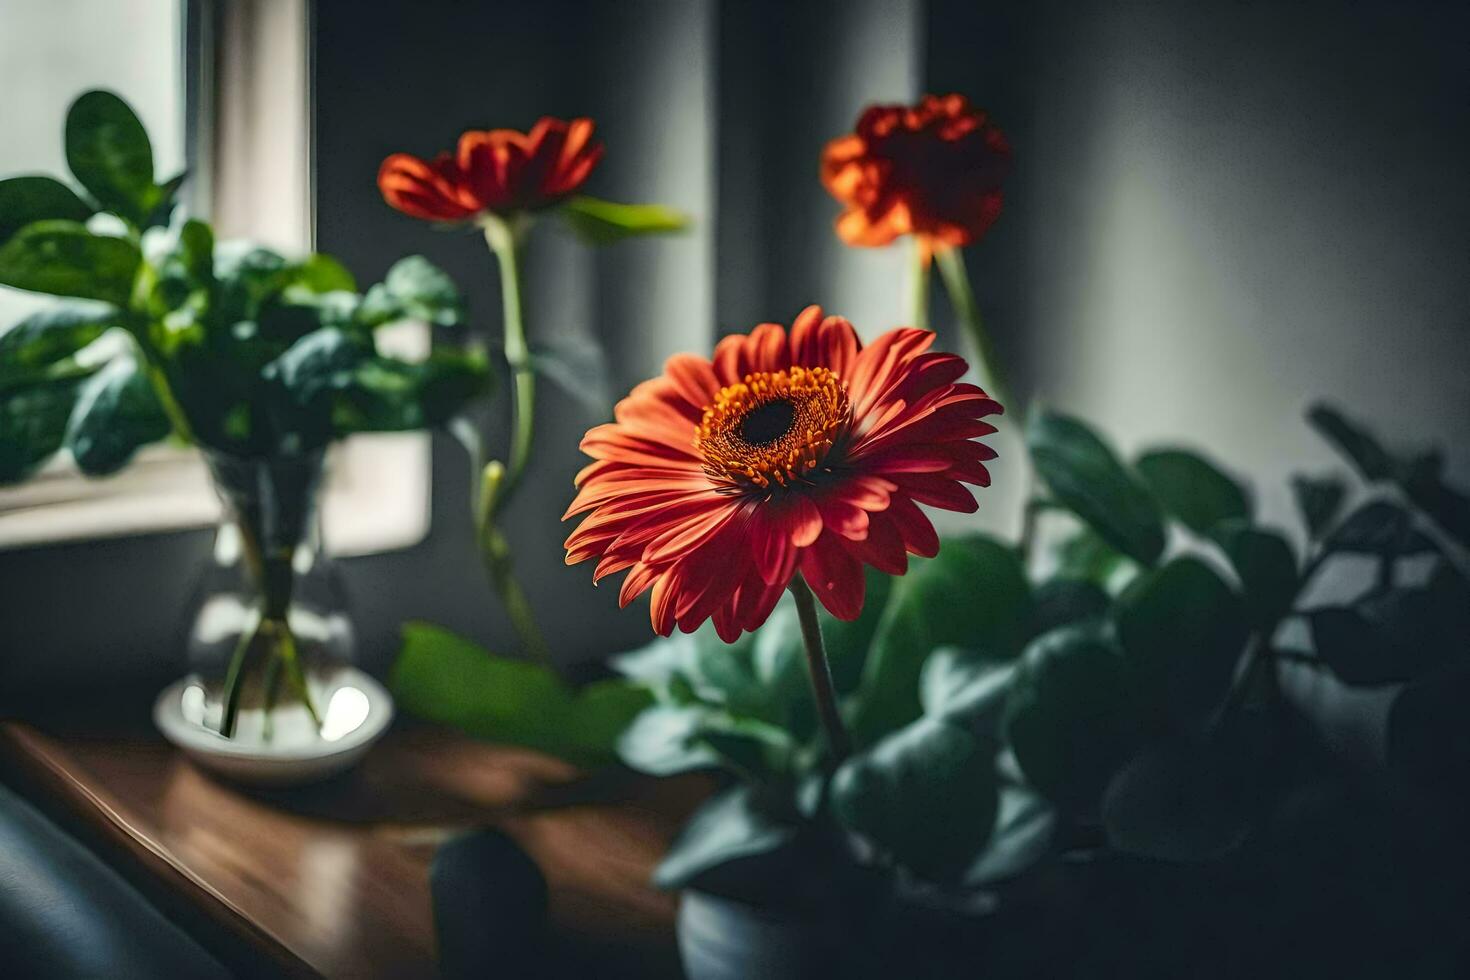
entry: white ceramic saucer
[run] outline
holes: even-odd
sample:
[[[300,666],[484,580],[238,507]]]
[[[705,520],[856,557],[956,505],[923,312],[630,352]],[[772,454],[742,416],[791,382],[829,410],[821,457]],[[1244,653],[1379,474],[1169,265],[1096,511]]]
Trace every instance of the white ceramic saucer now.
[[[326,681],[312,681],[313,700],[322,712],[322,726],[319,733],[299,702],[276,709],[271,720],[272,738],[266,740],[264,714],[258,710],[241,711],[234,738],[226,739],[217,733],[218,717],[206,717],[205,693],[196,678],[185,678],[169,686],[156,698],[153,721],[165,738],[188,755],[198,765],[229,780],[245,785],[272,787],[300,785],[324,779],[354,766],[388,727],[394,714],[391,696],[374,678],[354,668],[341,668]]]

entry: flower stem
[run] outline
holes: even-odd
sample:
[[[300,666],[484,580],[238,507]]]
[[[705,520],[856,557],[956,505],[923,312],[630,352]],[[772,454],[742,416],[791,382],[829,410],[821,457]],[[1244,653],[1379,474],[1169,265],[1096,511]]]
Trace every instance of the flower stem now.
[[[914,241],[914,248],[910,279],[910,311],[911,325],[923,329],[930,329],[929,301],[931,277],[932,245],[922,237],[915,236]]]
[[[514,414],[512,440],[506,476],[495,504],[497,508],[508,502],[518,488],[530,459],[534,433],[535,377],[524,326],[518,256],[518,229],[504,219],[488,213],[482,220],[485,238],[499,265],[503,306],[504,353],[510,369]]]
[[[287,681],[301,699],[316,728],[321,729],[322,721],[313,703],[292,630],[285,619],[270,621],[279,645],[275,655],[282,661]]]
[[[960,249],[952,247],[945,247],[938,250],[935,255],[942,281],[959,318],[971,338],[992,393],[1003,406],[1013,411],[1021,407],[1012,403],[1009,389],[997,354],[973,294]]]
[[[514,562],[508,541],[500,528],[498,516],[519,488],[530,460],[534,440],[535,375],[525,331],[519,268],[519,241],[523,227],[489,212],[481,220],[485,240],[497,259],[500,273],[503,308],[504,353],[511,372],[513,427],[508,467],[492,460],[483,470],[476,517],[480,548],[489,577],[527,653],[546,666],[552,666],[550,650],[536,623],[529,600],[514,573]]]
[[[851,751],[850,737],[840,714],[813,593],[799,572],[792,579],[789,589],[795,599],[806,653],[810,680],[815,701],[830,751],[829,766],[835,770]]]
[[[223,708],[219,732],[224,738],[233,738],[238,714],[240,698],[243,690],[243,668],[249,652],[260,629],[260,621],[256,620],[249,628],[241,632],[228,666],[222,692]]]
[[[540,663],[549,668],[553,666],[550,650],[536,623],[530,603],[514,573],[510,545],[494,519],[495,505],[505,468],[497,461],[493,461],[484,468],[477,519],[480,552],[491,582],[527,652]]]

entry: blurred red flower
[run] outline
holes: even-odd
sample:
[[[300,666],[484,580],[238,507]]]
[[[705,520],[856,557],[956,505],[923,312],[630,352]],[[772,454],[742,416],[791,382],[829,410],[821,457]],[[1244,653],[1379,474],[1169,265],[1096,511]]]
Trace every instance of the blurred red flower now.
[[[465,220],[485,211],[501,214],[545,208],[578,191],[603,155],[603,144],[593,141],[594,122],[584,117],[568,121],[543,116],[528,133],[505,129],[465,132],[459,140],[456,154],[442,153],[429,162],[407,153],[392,154],[382,162],[377,181],[385,201],[396,209],[424,220],[451,222]]]
[[[907,233],[919,236],[924,247],[967,245],[981,237],[999,215],[1002,202],[1001,185],[1011,166],[1011,148],[1004,134],[960,94],[939,97],[927,94],[916,106],[876,105],[864,111],[854,132],[830,141],[822,154],[821,177],[825,188],[847,208],[836,223],[838,235],[851,246],[882,246]]]
[[[670,358],[662,376],[640,384],[616,406],[615,421],[589,430],[581,449],[595,460],[577,475],[578,494],[565,516],[587,515],[566,543],[568,565],[597,556],[596,580],[627,569],[619,600],[625,605],[652,588],[652,623],[658,634],[694,630],[708,618],[726,642],[762,625],[797,570],[830,613],[845,621],[858,617],[864,600],[864,563],[892,575],[904,574],[909,553],[932,557],[940,546],[935,530],[917,503],[967,513],[978,507],[966,484],[989,486],[986,462],[996,454],[976,438],[996,432],[983,418],[1003,409],[975,385],[955,383],[968,366],[956,355],[928,351],[935,335],[912,327],[892,330],[864,348],[850,322],[810,306],[799,315],[789,331],[771,322],[719,342],[712,359],[686,354]]]

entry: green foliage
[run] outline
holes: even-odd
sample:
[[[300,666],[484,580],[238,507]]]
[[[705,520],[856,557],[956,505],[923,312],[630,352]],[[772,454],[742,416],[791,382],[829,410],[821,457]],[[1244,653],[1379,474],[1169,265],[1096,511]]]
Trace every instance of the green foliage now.
[[[1199,455],[1179,449],[1163,449],[1142,454],[1135,467],[1166,511],[1198,534],[1208,534],[1215,525],[1228,520],[1249,521],[1253,509],[1246,489]]]
[[[411,256],[397,262],[388,272],[383,282],[373,286],[364,297],[356,319],[360,324],[370,327],[406,319],[420,320],[438,326],[451,327],[460,325],[464,319],[464,307],[456,287],[449,276],[422,256]],[[351,290],[352,285],[332,287]]]
[[[1181,557],[1138,579],[1120,598],[1114,613],[1117,635],[1133,677],[1150,704],[1162,704],[1169,717],[1189,730],[1205,726],[1224,697],[1245,644],[1249,628],[1244,602],[1211,567],[1194,557]]]
[[[1280,534],[1252,527],[1243,521],[1230,520],[1216,525],[1214,535],[1231,563],[1241,583],[1244,601],[1251,626],[1266,630],[1288,612],[1298,590],[1297,562],[1290,543]]]
[[[1070,809],[1085,809],[1094,803],[1113,774],[1141,740],[1141,728],[1127,666],[1119,650],[1099,628],[1067,627],[1041,636],[1028,647],[1020,663],[1005,709],[1003,731],[1028,782],[1051,800]]]
[[[1095,531],[1110,546],[1147,566],[1158,559],[1165,545],[1164,527],[1157,502],[1136,476],[1129,472],[1097,434],[1077,419],[1040,410],[1032,415],[1026,435],[1033,465],[1055,498]]]
[[[817,725],[794,605],[784,598],[761,629],[726,646],[709,627],[655,643],[618,659],[617,668],[648,700],[616,740],[620,759],[653,775],[718,769],[736,782],[695,814],[656,875],[662,887],[724,887],[730,875],[768,877],[804,851],[835,855],[852,836],[878,868],[901,869],[897,888],[919,879],[943,895],[1004,884],[1063,852],[1098,848],[1170,863],[1215,861],[1243,846],[1285,787],[1283,753],[1303,764],[1286,726],[1254,724],[1279,706],[1277,632],[1284,620],[1302,616],[1312,627],[1321,668],[1352,684],[1410,680],[1390,714],[1390,752],[1396,764],[1427,780],[1470,759],[1454,709],[1463,686],[1464,641],[1470,634],[1470,590],[1433,531],[1448,529],[1415,501],[1407,486],[1440,477],[1438,456],[1382,457],[1402,500],[1374,499],[1341,518],[1347,487],[1337,480],[1296,480],[1295,490],[1309,539],[1302,563],[1286,535],[1255,523],[1248,490],[1202,457],[1177,448],[1146,453],[1133,473],[1080,421],[1043,415],[1028,436],[1051,498],[1045,506],[1081,528],[1064,539],[1049,577],[1032,583],[1016,549],[983,534],[944,541],[939,555],[894,580],[869,570],[866,606],[853,624],[820,613],[840,702],[856,747],[834,772]],[[1374,590],[1345,607],[1301,609],[1304,578],[1342,555],[1366,556],[1384,569]],[[337,393],[349,387],[357,361],[324,350],[320,369],[297,363],[296,390]],[[1379,472],[1370,434],[1333,424],[1327,427]],[[1420,584],[1401,584],[1397,563],[1432,556],[1435,566]],[[1194,532],[1179,538],[1186,552],[1162,562],[1167,517]],[[505,725],[481,728],[492,737],[529,740]],[[332,343],[358,350],[350,328]],[[1455,684],[1452,698],[1434,685]]]
[[[94,90],[81,95],[71,106],[65,124],[65,146],[68,165],[79,182],[105,210],[115,213],[135,225],[143,225],[163,196],[163,190],[155,185],[153,152],[146,130],[126,102],[111,92]]]
[[[1184,862],[1210,861],[1225,856],[1243,843],[1251,828],[1250,800],[1241,790],[1248,776],[1239,758],[1233,757],[1225,746],[1205,739],[1177,737],[1149,746],[1130,761],[1110,784],[1101,806],[1102,819],[1110,845],[1121,851],[1165,861]]]
[[[173,213],[183,174],[156,185],[149,138],[133,111],[113,93],[94,91],[79,97],[66,118],[67,163],[92,201],[121,221],[118,235],[99,234],[82,223],[93,215],[94,206],[55,178],[30,176],[0,181],[0,284],[69,298],[68,303],[32,316],[0,334],[0,387],[7,409],[36,411],[35,423],[7,420],[1,481],[21,480],[65,444],[85,472],[98,476],[123,466],[138,447],[174,432],[225,454],[254,457],[311,451],[352,432],[401,430],[441,425],[489,386],[488,360],[481,352],[436,345],[424,361],[407,362],[378,351],[374,328],[412,317],[442,328],[463,322],[463,304],[449,277],[419,256],[403,259],[363,298],[349,270],[324,254],[292,259],[260,247],[216,242],[209,225]],[[111,327],[123,331],[132,342],[81,353]],[[57,440],[53,416],[70,403],[77,414],[60,421],[65,441]],[[101,369],[96,378],[79,388],[78,380]],[[29,389],[55,385],[53,394]]]
[[[974,535],[946,541],[938,556],[928,561],[914,560],[907,575],[896,580],[875,631],[852,718],[855,738],[865,743],[920,716],[919,679],[923,664],[930,652],[941,646],[958,646],[999,660],[1016,656],[1024,642],[1030,610],[1029,589],[1016,550],[986,535]]]
[[[667,207],[649,204],[621,204],[586,196],[577,196],[569,199],[559,206],[559,213],[570,229],[587,242],[597,245],[612,243],[629,237],[676,233],[686,230],[689,225],[688,217]]]
[[[597,763],[611,760],[618,737],[651,700],[647,692],[622,680],[598,681],[576,690],[567,687],[549,668],[496,655],[444,629],[423,623],[407,623],[403,629],[403,644],[388,683],[399,705],[406,711],[435,722],[452,725],[481,738],[525,745],[578,762]]]
[[[138,448],[165,437],[170,432],[170,423],[159,407],[143,367],[130,358],[119,357],[82,384],[66,430],[66,442],[79,469],[87,475],[100,476],[116,472],[129,462]]]
[[[719,793],[703,804],[691,817],[655,872],[654,881],[660,888],[673,889],[700,885],[702,876],[716,869],[728,869],[745,861],[771,854],[789,845],[797,834],[793,824],[774,819],[749,786],[736,786]]]
[[[93,234],[81,223],[63,220],[44,220],[26,225],[0,247],[0,285],[60,296],[100,300],[120,307],[128,305],[141,258],[137,247],[126,239]]]
[[[29,476],[63,445],[69,419],[85,374],[67,374],[50,381],[17,385],[0,390],[0,483],[17,482]]]
[[[0,390],[26,379],[37,380],[46,369],[65,359],[72,357],[97,339],[110,327],[119,324],[120,312],[110,304],[88,301],[79,301],[60,304],[31,315],[0,334]]]
[[[998,805],[993,745],[941,717],[923,717],[883,738],[865,752],[848,760],[835,775],[831,787],[833,809],[845,826],[873,842],[901,864],[935,881],[959,876],[990,838]],[[944,813],[942,821],[916,819],[917,814]]]
[[[46,220],[61,220],[82,223],[92,216],[93,210],[63,183],[47,176],[20,176],[0,180],[0,244],[6,242],[20,229],[34,222]]]

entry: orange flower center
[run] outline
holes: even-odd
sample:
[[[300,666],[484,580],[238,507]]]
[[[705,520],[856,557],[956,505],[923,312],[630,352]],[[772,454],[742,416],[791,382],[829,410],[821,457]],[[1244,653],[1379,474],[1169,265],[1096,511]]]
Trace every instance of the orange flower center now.
[[[829,368],[793,366],[785,371],[750,373],[743,381],[723,388],[705,410],[693,443],[704,459],[704,470],[714,479],[728,481],[739,487],[764,489],[803,481],[810,472],[819,466],[844,433],[851,413],[845,386]]]

